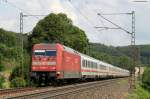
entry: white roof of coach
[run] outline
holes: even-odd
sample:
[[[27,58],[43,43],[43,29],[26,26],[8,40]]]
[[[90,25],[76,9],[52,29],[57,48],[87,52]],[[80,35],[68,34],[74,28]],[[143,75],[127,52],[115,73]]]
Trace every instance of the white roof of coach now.
[[[72,53],[81,54],[79,52],[69,47],[63,45],[64,50],[65,50]]]

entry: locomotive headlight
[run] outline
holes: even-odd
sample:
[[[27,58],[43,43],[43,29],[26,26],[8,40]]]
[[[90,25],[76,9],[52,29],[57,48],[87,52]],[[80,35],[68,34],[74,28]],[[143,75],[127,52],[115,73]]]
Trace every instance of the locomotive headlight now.
[[[60,72],[57,72],[56,75],[58,78],[60,76]]]
[[[60,74],[60,72],[57,72],[57,74]]]

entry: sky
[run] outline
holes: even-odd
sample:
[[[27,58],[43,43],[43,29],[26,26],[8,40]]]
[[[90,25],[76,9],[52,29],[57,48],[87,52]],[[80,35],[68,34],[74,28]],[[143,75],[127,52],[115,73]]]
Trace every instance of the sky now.
[[[108,30],[102,29],[97,29],[94,27],[113,27],[115,28],[116,27],[97,15],[98,13],[102,14],[107,13],[130,13],[135,10],[136,26],[135,24],[136,30],[136,44],[150,44],[150,24],[149,26],[150,20],[150,2],[142,3],[133,2],[133,0],[0,0],[0,28],[3,28],[10,31],[19,32],[19,21],[20,16],[19,15],[22,11],[24,15],[47,15],[51,13],[65,13],[73,22],[73,24],[79,27],[83,30],[84,30],[90,42],[106,44],[106,45],[119,46],[129,45],[131,36],[124,31],[119,29]],[[132,24],[131,15],[123,14],[121,15],[102,15],[106,18],[116,24],[131,32],[131,28]],[[31,32],[32,30],[35,26],[38,21],[44,18],[44,16],[40,17],[27,16],[29,17],[24,17],[24,33]]]

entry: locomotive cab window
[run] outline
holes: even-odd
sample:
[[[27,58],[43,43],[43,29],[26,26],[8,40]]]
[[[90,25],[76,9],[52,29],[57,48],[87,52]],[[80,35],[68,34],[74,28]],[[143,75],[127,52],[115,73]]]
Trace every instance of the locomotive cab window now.
[[[40,56],[44,56],[45,54],[45,50],[35,50],[34,53],[34,55]]]
[[[41,56],[56,56],[56,50],[35,50],[34,53],[34,55]]]
[[[46,56],[56,56],[56,50],[46,50],[45,53]]]

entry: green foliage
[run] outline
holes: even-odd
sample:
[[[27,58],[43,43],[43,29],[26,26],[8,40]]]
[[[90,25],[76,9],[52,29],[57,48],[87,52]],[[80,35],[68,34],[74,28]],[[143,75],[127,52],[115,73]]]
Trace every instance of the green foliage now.
[[[20,77],[16,77],[12,79],[11,82],[11,87],[25,87],[26,85],[26,83],[24,79]]]
[[[21,77],[22,73],[21,68],[20,66],[15,66],[17,67],[14,67],[10,76],[10,81],[14,79],[12,78]]]
[[[2,55],[0,53],[0,72],[3,71],[4,67],[2,63]]]
[[[125,55],[125,54],[119,51],[117,51],[119,50],[112,46],[107,46],[103,44],[97,43],[90,43],[90,49],[96,51],[97,52],[101,52],[106,53],[113,56],[120,56]]]
[[[140,54],[140,59],[142,64],[146,65],[150,64],[150,45],[138,45],[135,47],[139,48]],[[131,52],[130,54],[131,49],[130,51],[130,46],[125,46],[123,47],[117,47],[117,51],[118,50],[128,56],[131,57]]]
[[[50,14],[46,17],[44,19],[40,20],[36,26],[33,30],[33,31],[29,38],[29,42],[31,42],[31,46],[36,43],[60,43],[75,49],[76,50],[86,53],[86,49],[88,45],[88,40],[86,36],[84,31],[73,25],[71,20],[64,14],[60,13],[61,14],[57,14],[51,13],[53,14]]]
[[[136,88],[130,93],[128,98],[131,99],[150,99],[150,68],[147,67],[144,72],[142,76],[141,82],[140,80],[139,83],[136,84]]]
[[[0,71],[4,71],[6,69],[12,68],[14,66],[19,65],[20,56],[22,56],[18,53],[20,53],[20,43],[19,39],[20,41],[19,36],[21,36],[17,33],[11,32],[12,31],[7,31],[3,29],[0,28]]]
[[[127,99],[150,99],[150,92],[149,92],[139,85],[137,83],[136,87],[137,88],[133,90],[129,95]]]
[[[5,78],[4,77],[0,75],[0,88],[3,88],[3,83],[5,82]]]
[[[122,68],[127,69],[131,71],[134,69],[133,66],[133,60],[126,56],[120,56],[119,58],[118,56],[117,63],[118,61],[117,66],[118,66]]]
[[[1,63],[0,66],[0,72],[4,70],[4,67]]]
[[[23,78],[26,82],[27,85],[29,81],[28,82],[29,78],[29,70],[30,62],[30,58],[29,54],[25,51],[23,57],[24,55],[23,60],[23,68],[21,65],[19,66],[14,67],[10,76],[10,79],[8,80],[12,81],[14,78],[19,77],[21,78],[23,76],[22,80]],[[23,71],[22,72],[22,70],[23,70]],[[22,73],[23,73],[23,74],[22,75]]]
[[[150,92],[150,68],[146,68],[143,74],[142,79],[143,87],[149,90]]]
[[[10,31],[6,31],[0,28],[0,43],[3,44],[7,44],[5,45],[10,47],[15,45],[16,43],[16,34],[15,33]]]
[[[110,55],[106,53],[97,52],[93,50],[89,55],[90,55],[90,56],[105,62],[112,64],[113,61],[112,60]]]
[[[23,70],[24,78],[28,86],[29,82],[29,76],[30,62],[30,56],[28,52],[26,50],[24,53],[23,66]]]

